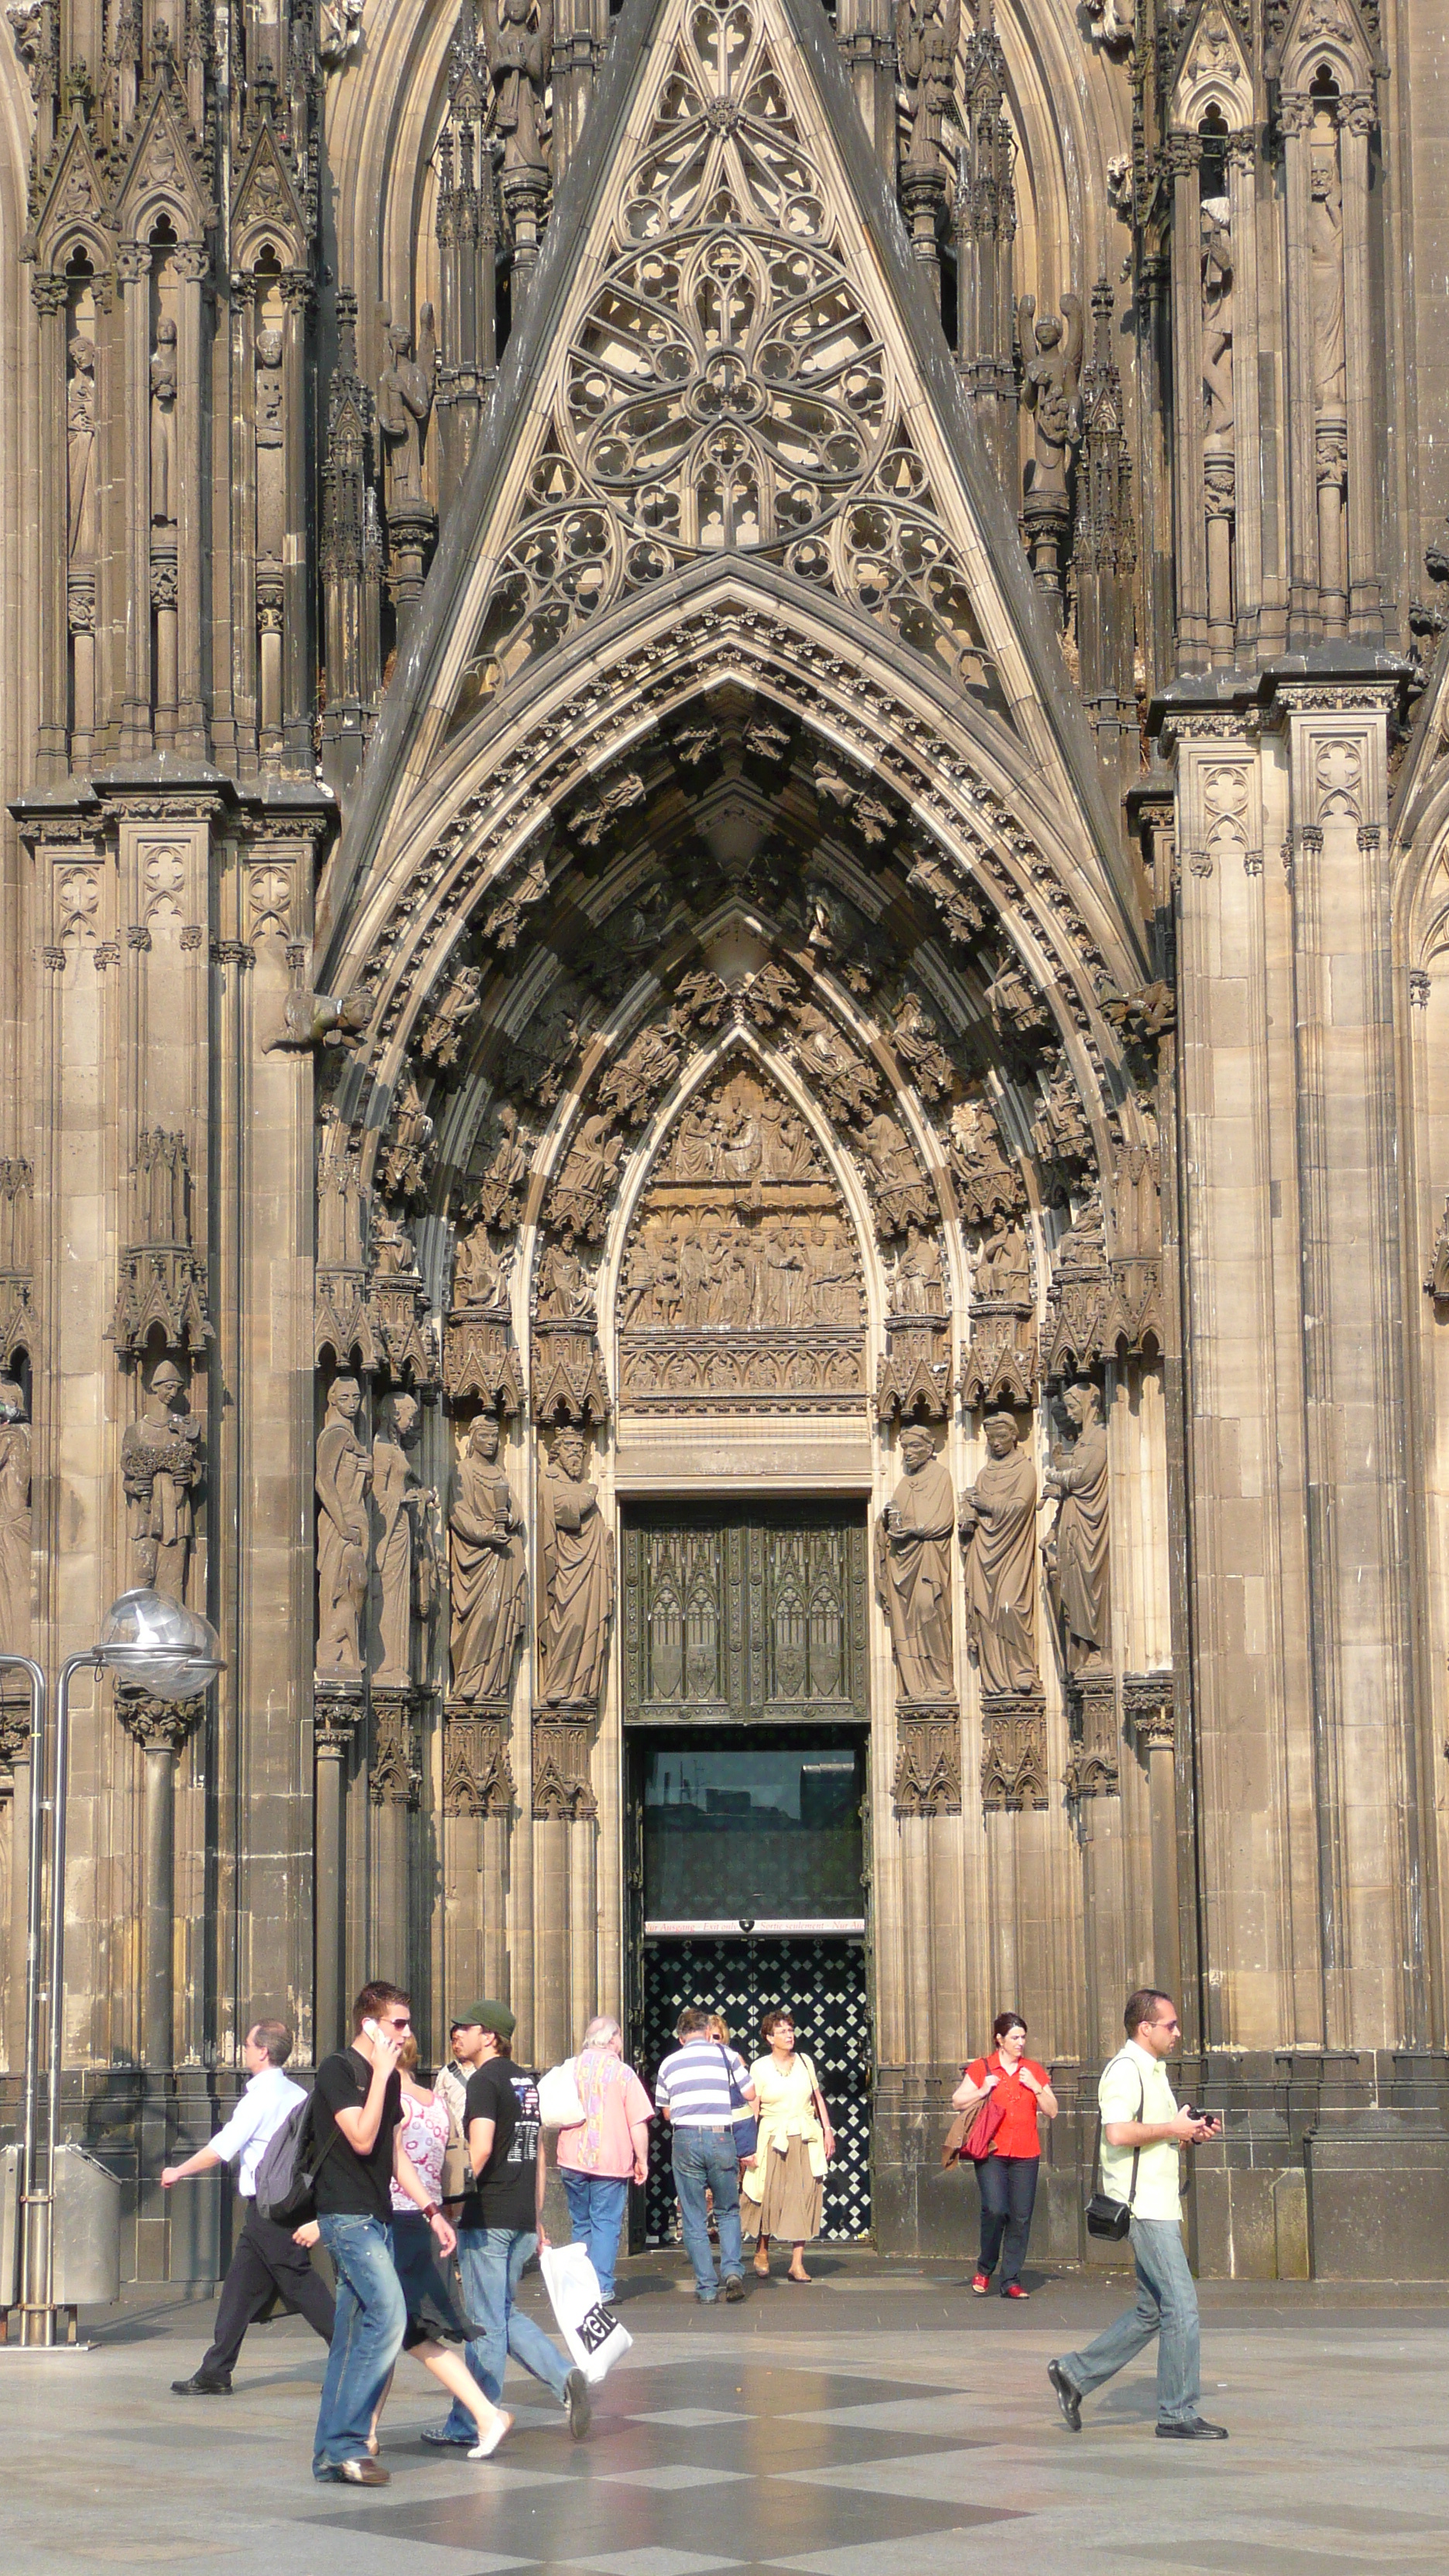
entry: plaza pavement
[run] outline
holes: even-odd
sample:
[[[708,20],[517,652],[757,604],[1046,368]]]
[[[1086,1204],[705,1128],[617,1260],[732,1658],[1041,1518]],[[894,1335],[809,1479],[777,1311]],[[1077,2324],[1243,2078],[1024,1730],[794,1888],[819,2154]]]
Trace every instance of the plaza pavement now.
[[[1048,2355],[1083,2343],[1127,2301],[1127,2276],[1039,2280],[1030,2307],[972,2298],[961,2266],[914,2266],[825,2248],[811,2292],[751,2285],[746,2306],[699,2310],[673,2257],[643,2257],[621,2267],[620,2309],[636,2347],[599,2393],[593,2437],[577,2446],[535,2384],[515,2373],[507,2390],[519,2427],[493,2463],[429,2453],[416,2434],[443,2410],[421,2368],[403,2360],[384,2426],[385,2491],[316,2485],[308,2469],[323,2349],[296,2320],[252,2331],[229,2399],[181,2400],[169,2391],[204,2349],[211,2305],[143,2295],[84,2321],[101,2347],[87,2355],[0,2361],[0,2571],[11,2576],[88,2576],[109,2566],[165,2571],[165,2576],[575,2576],[725,2576],[765,2569],[807,2576],[977,2576],[1016,2567],[1049,2576],[1326,2576],[1392,2568],[1398,2576],[1441,2576],[1449,2557],[1449,2288],[1343,2290],[1322,2285],[1204,2285],[1204,2409],[1231,2427],[1231,2443],[1187,2449],[1156,2442],[1150,2357],[1089,2403],[1079,2438],[1063,2425],[1043,2375]]]

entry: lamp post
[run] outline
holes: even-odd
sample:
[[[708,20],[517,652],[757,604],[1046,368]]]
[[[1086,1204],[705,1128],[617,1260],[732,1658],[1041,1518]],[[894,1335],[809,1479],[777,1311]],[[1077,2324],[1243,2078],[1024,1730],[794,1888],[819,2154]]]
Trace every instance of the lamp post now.
[[[97,1644],[66,1659],[57,1678],[52,1748],[44,1743],[46,1684],[42,1669],[28,1658],[0,1655],[0,1668],[23,1669],[30,1678],[32,1714],[32,1771],[20,2247],[20,2350],[57,2350],[54,2223],[63,2019],[66,1824],[70,1685],[77,1671],[111,1669],[162,1700],[175,1702],[196,1696],[224,1669],[216,1633],[206,1618],[161,1594],[142,1588],[123,1593],[108,1612]],[[41,1947],[46,1921],[42,1869],[45,1812],[51,1818],[47,1960],[45,1982],[48,2070],[42,2159],[37,2153],[40,2052]]]

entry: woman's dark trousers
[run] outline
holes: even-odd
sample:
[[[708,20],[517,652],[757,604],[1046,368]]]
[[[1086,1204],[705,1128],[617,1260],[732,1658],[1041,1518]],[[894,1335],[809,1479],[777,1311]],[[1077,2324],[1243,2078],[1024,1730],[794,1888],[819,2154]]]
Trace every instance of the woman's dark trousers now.
[[[1028,2245],[1040,2161],[1039,2157],[1011,2157],[993,2155],[975,2164],[982,2202],[979,2270],[990,2277],[1001,2257],[1001,2289],[1018,2281]]]

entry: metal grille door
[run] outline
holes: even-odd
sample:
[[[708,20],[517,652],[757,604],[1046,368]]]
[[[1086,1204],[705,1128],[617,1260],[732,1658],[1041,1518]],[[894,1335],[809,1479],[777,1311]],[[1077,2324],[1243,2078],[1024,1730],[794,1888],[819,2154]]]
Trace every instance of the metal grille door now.
[[[813,2061],[837,2134],[837,2152],[826,2176],[822,2235],[836,2242],[867,2236],[871,2222],[869,2123],[872,2057],[864,1947],[857,1941],[799,1935],[782,1938],[703,1938],[645,1942],[643,1954],[641,2026],[634,2035],[633,2062],[651,2087],[661,2060],[673,2050],[675,2022],[687,2004],[720,2011],[747,2066],[760,2054],[759,2015],[771,2004],[787,2003],[795,2014],[799,2048]],[[652,2124],[649,2180],[645,2188],[645,2243],[659,2245],[679,2242],[679,2216],[671,2179],[669,2125],[661,2119]]]

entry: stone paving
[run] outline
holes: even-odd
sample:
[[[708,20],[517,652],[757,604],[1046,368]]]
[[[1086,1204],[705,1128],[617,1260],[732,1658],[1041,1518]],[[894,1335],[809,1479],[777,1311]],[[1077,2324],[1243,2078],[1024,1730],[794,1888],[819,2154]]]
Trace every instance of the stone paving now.
[[[1080,2438],[1063,2426],[1043,2375],[1048,2355],[1083,2342],[1127,2300],[1125,2275],[1042,2281],[1029,2308],[973,2299],[959,2270],[821,2252],[811,2291],[751,2285],[746,2306],[700,2311],[666,2258],[622,2266],[620,2308],[636,2346],[600,2393],[592,2437],[576,2446],[535,2382],[509,2379],[518,2427],[493,2463],[430,2454],[416,2436],[442,2409],[421,2369],[404,2361],[383,2428],[390,2487],[362,2493],[313,2483],[308,2466],[323,2352],[294,2320],[252,2331],[229,2399],[181,2400],[169,2390],[204,2348],[211,2307],[143,2300],[86,2321],[101,2345],[89,2355],[0,2359],[0,2570],[7,2576],[66,2576],[113,2565],[177,2576],[523,2576],[554,2569],[604,2576],[716,2576],[765,2569],[828,2576],[970,2576],[1013,2566],[1051,2575],[1325,2576],[1392,2566],[1400,2576],[1440,2576],[1449,2555],[1449,2291],[1205,2284],[1205,2410],[1230,2425],[1231,2443],[1187,2451],[1155,2442],[1151,2360],[1142,2361],[1089,2404]]]

